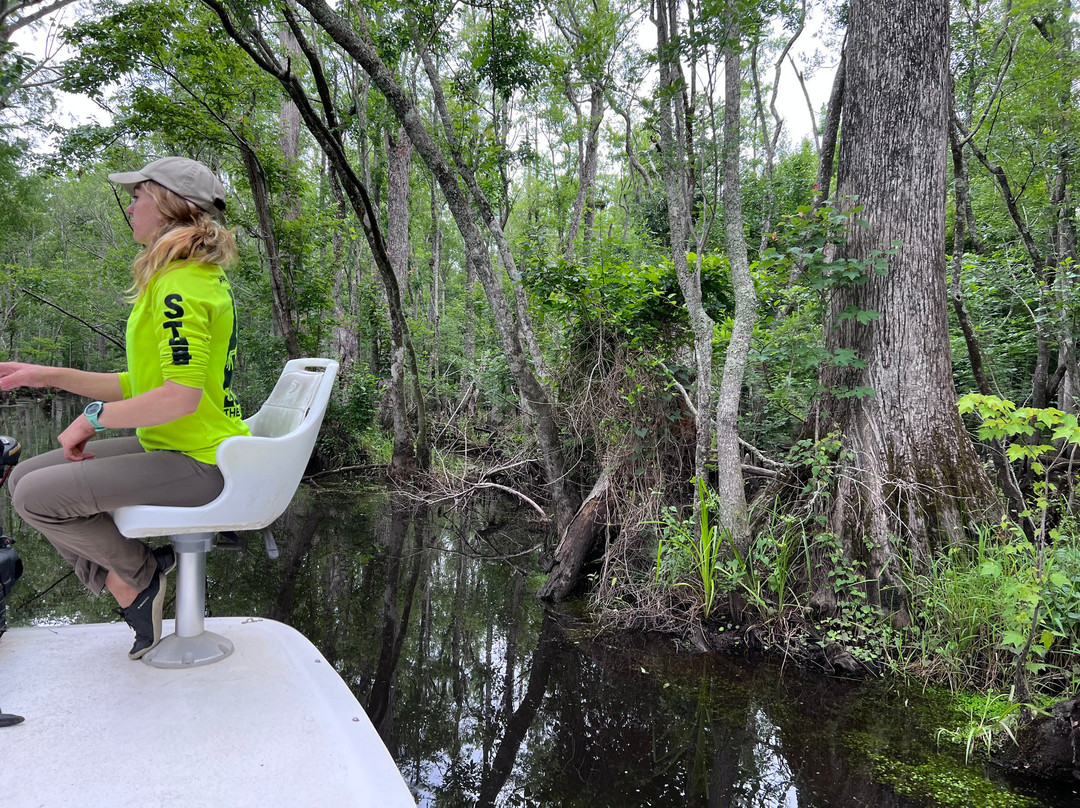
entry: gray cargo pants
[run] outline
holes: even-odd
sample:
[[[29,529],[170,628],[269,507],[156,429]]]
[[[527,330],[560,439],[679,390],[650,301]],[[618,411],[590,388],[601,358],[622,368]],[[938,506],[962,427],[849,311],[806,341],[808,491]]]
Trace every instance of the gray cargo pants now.
[[[66,460],[60,448],[18,463],[7,483],[15,510],[47,539],[73,567],[77,576],[94,594],[101,594],[109,570],[114,571],[124,582],[141,592],[149,585],[156,571],[156,561],[145,542],[123,538],[107,512],[126,505],[199,506],[210,502],[221,492],[224,482],[219,468],[174,451],[145,451],[135,436],[91,440],[86,449],[96,457],[74,462]]]

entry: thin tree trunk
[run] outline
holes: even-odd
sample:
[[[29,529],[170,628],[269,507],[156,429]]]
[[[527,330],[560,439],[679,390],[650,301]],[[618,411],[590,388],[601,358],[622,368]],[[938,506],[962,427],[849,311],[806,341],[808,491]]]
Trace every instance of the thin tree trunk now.
[[[641,176],[646,188],[651,189],[653,185],[652,178],[649,172],[640,161],[633,146],[633,133],[631,117],[627,109],[617,105],[613,97],[609,96],[609,106],[624,119],[625,127],[624,149],[630,166],[633,171]]]
[[[593,225],[595,214],[594,201],[599,149],[599,134],[605,107],[604,89],[602,83],[594,83],[591,88],[588,127],[580,152],[579,169],[579,187],[572,210],[566,237],[565,258],[569,263],[574,261],[576,246],[580,232],[583,243],[587,245],[593,238]],[[580,109],[574,98],[572,92],[568,90],[568,95],[576,108],[580,117]],[[581,234],[583,222],[585,231]]]
[[[356,313],[353,309],[354,297],[349,292],[355,262],[347,253],[345,243],[345,222],[348,216],[345,199],[335,172],[327,170],[329,188],[342,224],[335,228],[332,246],[335,268],[333,282],[333,304],[334,323],[332,331],[332,343],[335,347],[335,354],[340,357],[343,378],[350,378],[359,360],[359,345],[355,325]]]
[[[431,350],[428,371],[429,380],[433,382],[441,377],[440,370],[440,330],[443,292],[442,279],[443,236],[441,224],[441,207],[434,182],[431,185],[430,205],[432,228],[430,240],[431,248],[430,269],[432,280],[429,308],[429,321],[432,329]]]
[[[821,148],[819,154],[819,165],[816,184],[817,190],[814,196],[814,208],[818,207],[830,198],[831,183],[834,169],[840,122],[844,103],[846,67],[845,61],[846,49],[846,39],[845,39],[830,96],[823,128]]]
[[[950,126],[950,148],[953,166],[955,205],[953,251],[950,295],[955,314],[964,337],[968,355],[978,390],[984,395],[991,395],[993,391],[986,375],[980,346],[964,302],[962,285],[963,258],[966,239],[966,222],[963,213],[964,207],[968,203],[969,185],[962,149],[955,126]]]
[[[401,130],[395,135],[386,135],[388,168],[387,191],[387,252],[402,299],[399,305],[406,306],[410,247],[409,229],[410,221],[408,200],[412,145],[405,133]],[[393,345],[391,356],[391,394],[393,423],[393,449],[389,475],[393,477],[409,474],[416,462],[412,431],[408,422],[405,389],[406,346],[402,340]]]
[[[962,332],[978,390],[982,395],[993,395],[993,390],[985,371],[981,347],[964,301],[962,281],[964,246],[966,242],[966,220],[963,214],[965,207],[969,206],[969,183],[962,148],[956,127],[950,123],[949,137],[953,168],[955,202],[952,276],[950,288],[950,296],[954,312]],[[1008,499],[1012,513],[1018,514],[1025,509],[1023,496],[1016,484],[1015,477],[1007,461],[1000,441],[996,441],[991,454],[998,484]]]
[[[745,491],[741,469],[741,450],[738,433],[738,419],[742,388],[756,313],[756,293],[750,271],[743,221],[740,173],[742,71],[741,66],[741,27],[737,9],[729,7],[727,13],[728,28],[725,51],[724,183],[723,192],[726,245],[735,298],[734,321],[726,355],[717,406],[717,489],[720,506],[719,520],[740,548],[747,548],[750,539]]]
[[[444,97],[439,72],[430,52],[424,51],[421,55],[432,89],[435,105],[441,119],[456,167],[497,246],[500,259],[510,279],[515,305],[517,330],[527,349],[535,374],[541,382],[551,376],[531,322],[523,283],[511,248],[500,220],[496,219],[489,201],[480,186],[473,171],[464,159]]]
[[[759,251],[763,253],[767,246],[767,233],[772,230],[772,223],[775,212],[774,165],[776,153],[783,122],[776,105],[783,64],[804,29],[806,14],[806,0],[802,0],[801,7],[795,29],[783,48],[774,65],[774,75],[769,107],[773,120],[773,130],[770,136],[765,120],[757,71],[756,57],[757,47],[753,50],[752,63],[755,91],[762,136],[762,144],[765,150],[764,193],[762,220],[762,237]],[[729,25],[738,25],[738,19],[733,20],[730,5],[728,9]],[[815,121],[814,132],[815,144],[819,140]],[[732,34],[728,33],[728,42],[730,46]],[[727,48],[727,54],[731,55],[731,49]]]
[[[275,234],[271,212],[269,195],[264,171],[256,153],[248,144],[240,141],[240,149],[256,209],[260,230],[260,235],[266,247],[275,318],[284,339],[287,353],[291,360],[301,356],[293,317],[293,308],[287,291],[281,259]]]
[[[657,54],[660,71],[660,87],[657,96],[663,181],[667,199],[671,257],[689,315],[694,337],[695,367],[695,477],[707,481],[711,441],[712,398],[711,387],[713,322],[703,307],[700,272],[691,272],[687,259],[691,230],[691,176],[685,144],[687,125],[683,104],[684,86],[679,63],[678,40],[678,0],[663,0],[657,5],[655,20],[658,33]]]

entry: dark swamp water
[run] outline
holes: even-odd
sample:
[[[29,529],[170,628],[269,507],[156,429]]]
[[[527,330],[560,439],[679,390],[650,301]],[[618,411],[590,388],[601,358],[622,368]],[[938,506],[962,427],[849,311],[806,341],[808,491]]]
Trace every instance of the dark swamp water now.
[[[219,615],[255,615],[284,621],[304,633],[335,666],[373,719],[421,806],[565,806],[627,808],[642,806],[737,806],[741,808],[837,808],[841,806],[1080,806],[1080,791],[1009,780],[994,767],[964,764],[962,750],[936,743],[936,727],[949,716],[942,698],[893,680],[838,680],[768,660],[687,653],[670,640],[605,632],[565,611],[544,611],[536,599],[536,546],[542,541],[530,514],[477,505],[468,513],[434,511],[374,489],[357,492],[304,487],[275,529],[281,558],[269,561],[256,534],[247,550],[217,550],[208,557],[208,612]],[[43,539],[21,525],[2,493],[3,528],[16,538],[27,572],[8,599],[8,624],[115,621],[111,598],[90,598]],[[71,407],[25,404],[0,409],[0,432],[20,438],[28,455],[50,448]]]

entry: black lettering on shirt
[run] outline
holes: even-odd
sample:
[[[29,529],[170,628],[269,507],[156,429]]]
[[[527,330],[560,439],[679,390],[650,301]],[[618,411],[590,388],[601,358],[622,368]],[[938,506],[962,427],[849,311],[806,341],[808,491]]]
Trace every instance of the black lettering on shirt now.
[[[167,320],[162,325],[163,329],[172,333],[167,343],[172,347],[172,363],[175,365],[186,365],[190,363],[191,359],[189,348],[189,342],[187,338],[180,335],[180,331],[183,327],[183,320]]]
[[[177,293],[173,293],[166,296],[164,300],[166,317],[176,319],[182,318],[185,313],[184,309],[181,304],[183,299],[181,295]]]
[[[230,288],[226,287],[232,311],[232,328],[226,356],[223,378],[223,411],[227,416],[238,418],[242,417],[241,409],[231,390],[231,386],[236,360],[238,337],[238,319],[236,315],[235,301]]]
[[[164,330],[172,332],[168,342],[172,349],[172,364],[177,365],[186,365],[190,363],[191,359],[188,339],[180,335],[180,331],[183,327],[182,317],[186,314],[182,304],[182,295],[175,293],[171,293],[164,298],[164,314],[167,319],[161,324]]]

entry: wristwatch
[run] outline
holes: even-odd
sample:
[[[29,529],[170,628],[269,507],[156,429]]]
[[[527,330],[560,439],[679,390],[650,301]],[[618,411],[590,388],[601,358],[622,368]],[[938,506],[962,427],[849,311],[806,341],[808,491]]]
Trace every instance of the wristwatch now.
[[[104,403],[100,401],[93,401],[86,406],[83,413],[86,418],[94,428],[96,433],[103,431],[107,428],[99,422],[98,418],[103,411]]]

